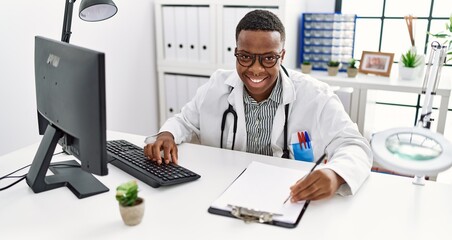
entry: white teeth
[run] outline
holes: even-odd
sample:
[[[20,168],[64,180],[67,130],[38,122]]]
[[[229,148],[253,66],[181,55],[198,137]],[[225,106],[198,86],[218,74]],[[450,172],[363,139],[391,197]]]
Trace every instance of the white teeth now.
[[[259,83],[263,81],[265,79],[254,79],[250,78],[250,80],[254,83]]]

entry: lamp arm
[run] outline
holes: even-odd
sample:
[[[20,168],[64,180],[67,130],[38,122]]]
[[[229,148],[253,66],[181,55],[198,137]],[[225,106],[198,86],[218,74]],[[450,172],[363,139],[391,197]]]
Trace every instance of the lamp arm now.
[[[429,59],[427,66],[424,80],[423,84],[422,91],[425,95],[424,103],[421,110],[421,115],[418,122],[418,126],[430,129],[433,98],[436,94],[436,91],[438,87],[441,76],[441,71],[446,59],[447,51],[447,47],[435,41],[431,45],[431,51]]]
[[[74,2],[77,0],[66,0],[65,7],[64,18],[61,41],[69,43],[70,38],[72,31],[71,33],[71,29],[72,15]]]

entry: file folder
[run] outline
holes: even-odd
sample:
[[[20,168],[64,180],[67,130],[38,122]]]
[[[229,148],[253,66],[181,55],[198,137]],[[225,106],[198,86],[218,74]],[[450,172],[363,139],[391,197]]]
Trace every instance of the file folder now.
[[[167,119],[173,116],[177,111],[177,96],[176,91],[177,87],[176,80],[176,75],[170,74],[164,74],[165,95],[166,99],[166,119]]]
[[[236,7],[223,7],[223,43],[222,48],[223,60],[223,64],[230,65],[232,66],[235,62],[234,50],[236,46],[235,33],[235,29],[238,22],[236,16]]]
[[[176,60],[176,33],[175,24],[174,7],[172,6],[163,6],[162,9],[163,32],[164,52],[164,59],[167,60],[171,61]]]
[[[212,59],[211,58],[211,52],[213,51],[210,38],[211,38],[211,26],[210,11],[209,7],[205,7],[203,6],[198,8],[198,20],[199,28],[198,26],[199,42],[199,50],[200,62],[205,63],[210,63]]]
[[[188,93],[188,79],[187,81],[188,76],[184,75],[176,75],[176,88],[174,93],[172,94],[175,95],[176,93],[177,97],[177,109],[176,113],[182,112],[181,111],[182,109],[189,100]]]
[[[199,38],[200,36],[198,18],[198,7],[194,6],[190,6],[186,8],[186,25],[187,41],[188,61],[193,62],[198,62],[200,61],[199,52],[200,51],[199,46]]]
[[[188,54],[187,29],[187,8],[189,7],[179,6],[175,6],[174,9],[175,22],[176,38],[176,61],[181,62],[187,62],[188,58]]]
[[[289,187],[291,186],[303,176],[307,174],[307,171],[303,171],[270,165],[258,162],[252,162],[216,200],[212,203],[208,210],[209,213],[242,219],[246,222],[256,222],[289,228],[293,228],[297,226],[309,204],[309,201],[303,201],[295,203],[288,202],[284,203],[289,193]]]

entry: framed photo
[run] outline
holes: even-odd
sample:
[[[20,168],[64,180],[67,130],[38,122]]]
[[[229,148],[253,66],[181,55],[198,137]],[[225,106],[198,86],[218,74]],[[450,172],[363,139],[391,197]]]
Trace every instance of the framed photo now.
[[[367,51],[363,51],[361,59],[359,68],[359,72],[365,73],[369,73],[384,76],[389,76],[393,62],[394,53],[374,52]]]

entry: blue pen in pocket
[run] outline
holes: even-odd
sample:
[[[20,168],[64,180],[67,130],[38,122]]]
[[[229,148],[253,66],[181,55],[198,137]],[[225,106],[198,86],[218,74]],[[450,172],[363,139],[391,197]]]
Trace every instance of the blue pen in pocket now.
[[[292,147],[295,159],[298,160],[304,161],[313,162],[314,160],[313,152],[311,142],[308,133],[305,131],[301,131],[293,134],[296,134],[295,138],[293,135],[292,140]]]

